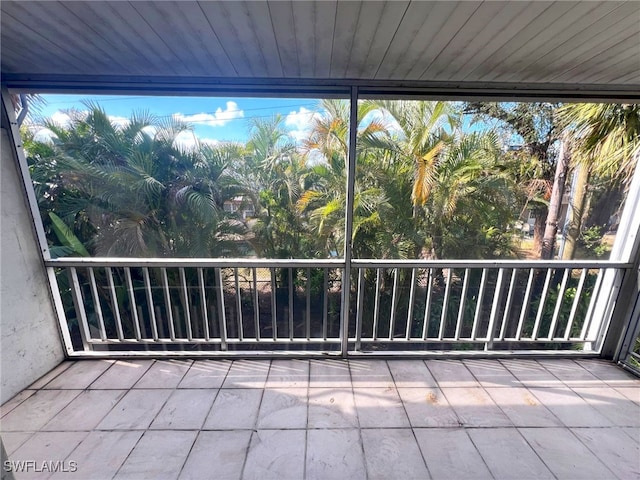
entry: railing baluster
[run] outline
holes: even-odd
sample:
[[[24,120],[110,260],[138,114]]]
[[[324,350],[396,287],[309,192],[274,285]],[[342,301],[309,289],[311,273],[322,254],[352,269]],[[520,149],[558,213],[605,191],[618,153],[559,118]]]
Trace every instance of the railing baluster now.
[[[532,290],[534,276],[535,272],[534,268],[530,268],[527,284],[524,295],[520,314],[519,321],[516,333],[516,340],[521,340],[525,320],[528,314],[529,308],[529,302]]]
[[[70,275],[72,296],[78,319],[79,329],[84,351],[90,351],[89,342],[91,339],[91,335],[88,324],[81,288],[78,277],[76,267],[70,267],[69,273]]]
[[[410,340],[411,336],[411,329],[413,317],[415,298],[416,269],[412,267],[411,272],[411,283],[408,307],[406,329],[405,336],[406,340]]]
[[[397,303],[397,292],[398,284],[399,268],[395,268],[394,271],[393,289],[392,294],[392,301],[390,314],[389,327],[389,334],[388,338],[392,341],[394,337],[395,323]]]
[[[380,285],[381,269],[376,269],[376,288],[374,304],[373,321],[373,330],[372,334],[373,340],[377,340],[377,334],[379,314],[380,294]]]
[[[165,301],[165,306],[167,314],[168,327],[169,331],[170,338],[173,342],[176,340],[173,313],[172,308],[173,310],[170,293],[168,279],[167,271],[165,267],[161,268],[161,272]]]
[[[203,322],[204,331],[204,335],[205,341],[210,341],[210,333],[208,316],[207,307],[207,303],[205,286],[203,268],[197,268],[198,277],[198,281],[200,293],[201,307]]]
[[[311,339],[311,311],[310,307],[311,295],[311,271],[309,267],[306,270],[306,329],[306,339],[309,340]]]
[[[257,280],[257,268],[253,268],[252,272],[253,276],[253,283],[254,305],[254,315],[255,333],[255,337],[259,342],[261,335],[260,329],[259,314],[259,296]]]
[[[592,319],[596,301],[602,286],[602,278],[604,275],[604,269],[598,269],[596,281],[589,305],[581,331],[580,340],[587,340],[586,336]]]
[[[185,269],[181,267],[179,270],[182,290],[182,294],[184,302],[185,321],[187,333],[187,338],[189,341],[193,340],[193,335],[191,319],[190,311],[190,307],[189,296],[187,286]]]
[[[482,310],[482,306],[484,298],[486,283],[487,271],[486,267],[482,269],[482,274],[478,292],[477,297],[477,302],[474,317],[474,321],[472,326],[472,330],[471,339],[476,341],[477,337],[477,333],[480,321],[480,318]]]
[[[423,322],[423,326],[422,339],[426,341],[428,334],[428,328],[430,321],[431,308],[432,290],[432,269],[427,267],[427,290],[425,302],[425,309]]]
[[[506,330],[511,312],[516,281],[519,269],[512,269],[512,273],[506,302],[505,306],[505,310],[503,315],[502,322],[499,339],[504,341],[506,333]]]
[[[328,335],[328,275],[328,268],[325,267],[323,270],[323,323],[322,325],[323,339],[327,341]]]
[[[293,294],[294,296],[293,275],[292,268],[288,268],[288,309],[289,331],[289,338],[292,342],[294,338],[294,301]]]
[[[224,299],[224,286],[222,272],[222,268],[215,268],[214,270],[216,275],[218,284],[216,290],[219,326],[221,345],[221,350],[227,350],[227,337],[226,314]]]
[[[448,304],[450,296],[450,292],[452,279],[453,268],[449,268],[446,279],[445,291],[444,295],[439,328],[438,339],[441,340],[444,338],[446,319],[448,311]]]
[[[547,295],[550,283],[551,277],[552,268],[548,268],[543,288],[541,295],[538,309],[535,321],[531,338],[533,340],[537,340],[539,336],[539,328],[544,311],[546,300]]]
[[[236,299],[237,316],[238,330],[238,337],[239,341],[243,341],[243,324],[242,301],[240,289],[239,277],[238,268],[234,268],[235,287]]]
[[[277,286],[275,273],[275,269],[270,269],[271,285],[271,302],[272,324],[272,334],[273,340],[277,340],[277,305],[276,300]]]
[[[549,340],[553,340],[558,321],[559,314],[563,301],[563,299],[566,288],[568,277],[572,269],[567,268],[564,272],[554,310],[552,320],[549,331],[548,338]]]
[[[136,340],[141,340],[141,332],[138,314],[137,309],[137,304],[135,299],[135,295],[133,285],[130,268],[125,266],[125,276],[131,307],[131,312],[132,316],[135,335]]]
[[[112,271],[111,267],[106,267],[107,278],[109,287],[112,305],[113,310],[116,324],[116,329],[118,340],[122,341],[124,338],[124,336],[117,296],[114,284]]]
[[[356,335],[355,350],[360,352],[361,346],[362,324],[363,307],[364,295],[364,268],[360,268],[358,271],[357,303],[356,308]]]
[[[444,349],[480,343],[487,349],[514,344],[509,349],[532,352],[534,348],[569,350],[568,343],[591,342],[603,332],[596,331],[601,296],[616,299],[617,285],[610,290],[601,278],[630,267],[623,263],[596,261],[559,261],[546,264],[540,261],[461,261],[353,260],[352,318],[346,338],[338,335],[334,322],[334,294],[339,288],[338,279],[332,280],[342,267],[337,261],[269,260],[235,261],[203,259],[177,261],[163,259],[83,259],[46,260],[46,268],[64,268],[69,275],[75,311],[84,341],[82,348],[91,351],[97,343],[119,343],[118,350],[131,354],[145,344],[189,345],[199,352],[197,344],[214,343],[223,351],[233,349],[234,344],[256,343],[257,351],[265,344],[277,350],[295,342],[306,353],[312,353],[325,341],[334,353],[336,343],[352,342],[353,352],[361,352],[371,344],[373,350],[400,351],[398,344],[422,342],[424,349],[439,341]],[[261,332],[260,303],[264,300],[271,303],[271,333]],[[322,300],[311,290],[320,268],[325,291]],[[249,326],[245,325],[246,294],[252,297],[255,308]],[[416,316],[423,300],[426,306],[419,313],[422,326]],[[256,334],[245,332],[255,322]],[[123,343],[132,345],[131,352],[122,349]],[[283,293],[289,297],[284,307],[277,304],[284,301]],[[564,297],[575,290],[575,297],[570,300]],[[423,287],[427,298],[418,298]],[[243,281],[253,293],[246,293]],[[102,272],[97,268],[105,268],[104,286]],[[227,301],[233,302],[229,310],[225,306]],[[169,347],[163,353],[178,351]],[[435,271],[442,274],[434,281]],[[326,305],[320,318],[320,307]],[[318,303],[317,319],[314,307]]]
[[[455,335],[455,339],[458,340],[460,339],[461,331],[465,313],[464,311],[466,302],[466,298],[468,290],[469,279],[470,273],[470,269],[466,267],[464,275],[463,286],[460,299],[460,303],[458,312],[458,316],[456,324]]]
[[[144,279],[146,296],[147,300],[151,327],[153,340],[158,341],[158,331],[154,308],[153,298],[152,293],[150,280],[148,268],[144,267],[143,270],[143,275]]]
[[[488,351],[492,349],[495,336],[495,332],[497,320],[502,294],[502,287],[504,280],[504,268],[500,268],[498,271],[498,276],[494,293],[489,321],[485,346],[485,351]]]
[[[588,271],[589,269],[583,268],[576,291],[572,306],[567,324],[563,338],[565,340],[569,340],[574,321],[581,298],[583,288]]]
[[[99,324],[100,336],[101,340],[106,340],[106,329],[102,310],[99,298],[95,276],[93,267],[88,267],[91,287],[91,291],[95,310],[98,320]]]

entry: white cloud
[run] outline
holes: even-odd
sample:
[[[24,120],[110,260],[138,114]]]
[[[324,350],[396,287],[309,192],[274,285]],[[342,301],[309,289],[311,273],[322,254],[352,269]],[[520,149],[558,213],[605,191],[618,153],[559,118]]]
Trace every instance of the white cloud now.
[[[181,113],[175,113],[173,117],[178,120],[194,124],[200,124],[212,126],[223,126],[231,120],[244,117],[244,111],[239,109],[237,103],[232,101],[228,101],[224,110],[220,107],[216,110],[214,114],[206,113],[200,113],[192,115],[185,115]]]
[[[288,133],[293,138],[297,141],[300,141],[308,136],[313,125],[314,120],[322,118],[319,113],[309,110],[304,107],[300,107],[299,111],[292,111],[286,116],[285,125],[292,128]]]
[[[71,121],[71,117],[67,114],[59,110],[55,112],[48,118],[56,125],[63,127],[68,127]]]
[[[50,129],[46,128],[38,128],[34,133],[33,140],[44,143],[52,143],[54,138],[56,138],[56,136]]]
[[[157,127],[156,127],[152,125],[148,125],[144,127],[141,130],[151,137],[154,138],[157,132]]]
[[[112,124],[113,124],[119,127],[123,127],[127,126],[130,122],[128,118],[119,116],[115,116],[109,115],[108,118]]]
[[[220,144],[220,141],[210,138],[200,138],[196,136],[194,132],[189,130],[186,130],[179,133],[174,140],[173,145],[174,147],[184,151],[191,151],[195,150],[198,146],[207,145],[212,146],[216,146]]]

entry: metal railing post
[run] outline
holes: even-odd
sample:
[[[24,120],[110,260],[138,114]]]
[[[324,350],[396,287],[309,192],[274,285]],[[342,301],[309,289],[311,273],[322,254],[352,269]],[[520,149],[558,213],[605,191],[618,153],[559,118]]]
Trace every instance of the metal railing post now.
[[[345,219],[344,252],[344,267],[342,280],[341,323],[340,333],[341,337],[341,355],[346,358],[348,351],[348,339],[350,306],[351,272],[352,250],[353,215],[356,163],[356,146],[358,118],[358,87],[351,87],[350,102],[349,131],[349,138],[347,164]]]

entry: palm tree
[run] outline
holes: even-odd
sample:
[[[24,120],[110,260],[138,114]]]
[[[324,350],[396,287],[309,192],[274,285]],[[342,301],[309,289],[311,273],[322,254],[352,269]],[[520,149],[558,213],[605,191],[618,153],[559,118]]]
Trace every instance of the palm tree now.
[[[71,124],[66,127],[45,122],[45,126],[55,134],[48,158],[31,157],[33,178],[40,190],[44,208],[54,208],[94,254],[109,256],[222,256],[236,253],[242,244],[236,241],[244,232],[244,226],[222,210],[224,200],[236,190],[231,179],[225,172],[233,152],[225,147],[199,147],[190,151],[181,150],[176,143],[176,137],[190,126],[171,120],[161,123],[148,114],[134,114],[125,126],[113,124],[100,106],[88,105],[88,112],[71,112]]]
[[[612,181],[627,184],[635,170],[636,164],[633,153],[640,147],[640,105],[636,104],[567,104],[559,109],[559,117],[567,126],[567,130],[571,138],[574,166],[578,173],[572,199],[572,215],[570,219],[562,258],[571,259],[575,254],[575,248],[580,234],[587,201],[589,180],[594,176],[614,179]]]
[[[556,112],[559,105],[554,103],[514,102],[469,102],[464,105],[464,112],[473,115],[475,121],[494,123],[498,122],[498,126],[510,139],[516,134],[515,142],[523,142],[522,149],[511,153],[517,164],[514,173],[523,196],[525,206],[535,218],[534,229],[534,250],[539,257],[542,253],[542,246],[548,213],[548,205],[552,194],[556,155],[556,148],[561,130]]]
[[[343,251],[346,196],[346,162],[348,154],[349,102],[342,100],[322,100],[320,104],[323,111],[314,121],[309,137],[302,143],[309,167],[307,188],[298,201],[298,211],[308,214],[318,239],[318,248],[331,256]],[[356,180],[354,200],[353,243],[355,256],[371,256],[378,249],[372,249],[365,237],[370,236],[372,230],[380,229],[385,212],[390,212],[388,199],[376,179],[382,172],[381,163],[388,154],[383,147],[391,143],[387,140],[389,125],[382,119],[376,118],[375,113],[379,108],[374,102],[360,102],[358,106],[358,122],[356,148]],[[383,248],[384,242],[376,242],[379,248]]]

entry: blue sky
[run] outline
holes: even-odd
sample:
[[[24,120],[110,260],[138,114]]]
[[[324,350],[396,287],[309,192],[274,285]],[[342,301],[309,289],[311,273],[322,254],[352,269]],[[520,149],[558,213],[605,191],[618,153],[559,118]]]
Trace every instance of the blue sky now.
[[[176,96],[172,97],[126,96],[52,95],[40,95],[47,102],[39,110],[39,114],[44,117],[49,117],[63,125],[66,119],[63,111],[71,109],[87,110],[82,101],[88,101],[99,104],[115,122],[124,122],[135,111],[145,110],[159,117],[169,117],[174,116],[193,125],[195,135],[206,142],[235,141],[243,142],[247,140],[251,118],[268,118],[280,113],[285,120],[285,126],[293,138],[299,138],[309,126],[318,109],[318,100],[305,98],[264,98],[192,97]]]
[[[302,140],[310,129],[314,116],[320,112],[319,100],[311,98],[259,98],[237,97],[137,96],[107,95],[80,95],[42,94],[45,105],[38,108],[40,116],[49,118],[63,125],[69,118],[63,113],[69,109],[86,110],[85,102],[98,103],[115,122],[125,122],[136,111],[146,110],[158,117],[175,117],[192,125],[194,132],[183,132],[179,138],[179,143],[188,148],[196,143],[196,136],[200,142],[214,144],[227,141],[246,142],[252,118],[269,118],[279,113],[283,118],[285,126],[293,140]],[[469,116],[465,121],[464,130],[475,131],[490,128],[486,123],[471,125]],[[516,138],[510,143],[520,143]]]

